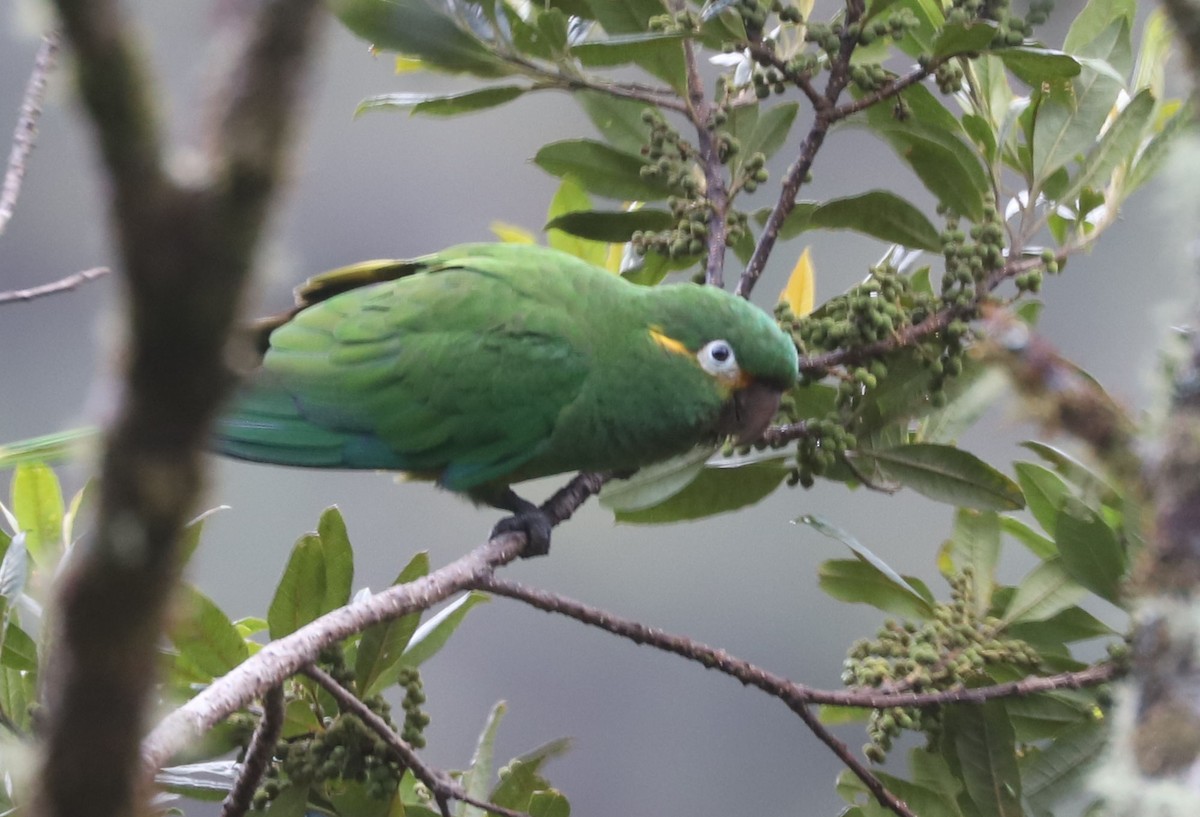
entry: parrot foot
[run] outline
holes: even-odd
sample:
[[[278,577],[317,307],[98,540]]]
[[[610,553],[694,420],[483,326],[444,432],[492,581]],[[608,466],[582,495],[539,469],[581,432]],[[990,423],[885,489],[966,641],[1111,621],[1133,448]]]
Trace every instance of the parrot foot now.
[[[522,558],[547,555],[550,548],[552,526],[550,518],[540,507],[518,496],[509,489],[496,506],[512,511],[513,515],[500,520],[491,531],[492,537],[507,533],[523,533],[526,538],[526,544],[521,554]]]

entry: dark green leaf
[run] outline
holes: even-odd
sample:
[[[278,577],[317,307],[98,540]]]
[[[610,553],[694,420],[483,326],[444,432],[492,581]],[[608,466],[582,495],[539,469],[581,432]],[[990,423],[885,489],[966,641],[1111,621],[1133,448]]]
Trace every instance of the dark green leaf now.
[[[374,46],[420,60],[431,68],[458,73],[468,73],[483,77],[497,77],[510,74],[515,71],[477,37],[459,26],[440,3],[436,4],[426,0],[329,0],[330,7],[348,29]]]
[[[768,159],[776,153],[786,140],[799,109],[798,103],[788,102],[779,104],[765,110],[760,110],[753,129],[748,138],[743,140],[742,153],[748,157],[757,152],[763,153]]]
[[[225,674],[250,656],[247,644],[230,620],[213,601],[193,586],[186,583],[180,586],[178,602],[185,612],[175,618],[167,636],[179,651],[181,659],[212,679]]]
[[[860,451],[861,456],[870,458],[891,478],[927,497],[962,507],[980,510],[1013,510],[1022,508],[1024,504],[1018,484],[970,453],[954,447],[927,443],[919,443],[880,450]]]
[[[493,789],[488,799],[489,802],[511,809],[528,813],[531,799],[536,792],[549,789],[550,785],[540,774],[541,768],[547,760],[565,753],[570,747],[570,739],[560,739],[546,744],[533,751],[511,761],[506,766],[507,772]]]
[[[839,600],[852,603],[865,603],[884,611],[908,619],[926,619],[933,613],[930,604],[912,589],[912,580],[908,578],[902,586],[876,566],[860,559],[853,560],[830,560],[822,563],[819,572],[819,585],[827,594]]]
[[[337,507],[332,505],[323,512],[318,524],[318,534],[323,549],[325,580],[325,591],[320,613],[325,613],[343,606],[349,602],[353,581],[353,554],[344,521]]]
[[[910,248],[940,251],[941,247],[938,231],[920,211],[906,200],[887,191],[875,190],[860,195],[830,200],[818,205],[811,215],[811,226],[832,229],[849,229]]]
[[[476,605],[490,600],[489,596],[482,592],[472,591],[460,596],[419,627],[413,635],[402,657],[402,662],[409,666],[418,666],[438,652],[462,622],[468,612]]]
[[[1047,619],[1073,606],[1086,596],[1086,590],[1071,577],[1059,558],[1054,558],[1038,565],[1021,581],[1004,614],[1005,621],[1015,624]]]
[[[756,503],[774,491],[783,481],[788,471],[777,461],[760,463],[732,468],[705,468],[684,488],[660,504],[638,510],[618,511],[615,516],[618,522],[633,524],[659,524],[707,517],[741,508]]]
[[[913,125],[890,124],[875,127],[876,132],[885,138],[903,161],[909,165],[929,191],[948,207],[961,215],[977,220],[982,218],[983,196],[987,189],[987,179],[975,151],[952,133],[917,127]]]
[[[643,32],[614,36],[601,40],[589,40],[573,45],[571,51],[584,67],[613,67],[632,63],[667,64],[676,55],[681,53],[681,35],[672,33]]]
[[[299,539],[293,549],[287,565],[269,607],[267,617],[271,639],[279,639],[320,616],[326,592],[326,581],[323,548],[319,537],[314,534],[307,534]]]
[[[1015,753],[1015,736],[1002,701],[990,701],[980,706],[959,706],[945,711],[945,734],[951,737],[967,793],[979,814],[1001,817],[1021,817],[1021,785]]]
[[[40,463],[18,465],[13,475],[11,485],[11,509],[20,524],[20,530],[26,533],[25,546],[35,563],[42,566],[52,565],[57,559],[57,552],[61,544],[62,524],[65,508],[60,485],[52,469]]]
[[[1069,729],[1092,720],[1092,714],[1096,709],[1096,703],[1089,691],[1077,690],[1047,692],[1036,696],[1018,697],[1006,702],[1006,709],[1013,726],[1016,739],[1024,744],[1042,740],[1055,739]]]
[[[607,34],[614,38],[620,35],[644,36],[649,30],[649,18],[663,15],[668,11],[660,0],[605,0],[589,4],[595,17]],[[687,92],[682,48],[677,41],[672,49],[663,47],[631,54],[630,58],[645,70],[666,82],[679,92]],[[575,46],[573,51],[577,53],[580,46]]]
[[[2,649],[0,653],[0,664],[6,667],[27,672],[36,673],[39,669],[37,645],[31,637],[11,619],[5,628]]]
[[[1079,75],[1082,68],[1075,58],[1063,52],[1039,47],[1027,46],[1020,46],[999,50],[996,54],[1010,71],[1029,87],[1040,88],[1044,83],[1068,80]]]
[[[642,118],[644,112],[652,108],[645,103],[593,90],[573,92],[572,97],[581,105],[595,126],[609,144],[626,153],[636,154],[647,141],[649,128]]]
[[[1099,637],[1116,636],[1118,632],[1080,607],[1072,606],[1040,621],[1015,622],[1007,626],[1008,633],[1014,637],[1028,641],[1036,646],[1040,644],[1067,644]]]
[[[957,567],[961,572],[970,567],[971,579],[976,614],[985,616],[991,605],[1000,546],[1000,527],[998,514],[991,511],[983,512],[961,508],[956,513],[954,531],[951,541]]]
[[[1095,762],[1104,756],[1110,730],[1103,721],[1096,720],[1077,724],[1061,732],[1052,743],[1027,750],[1019,761],[1023,794],[1038,814],[1046,813],[1062,799],[1078,794],[1093,770]]]
[[[1065,482],[1051,471],[1033,463],[1019,462],[1014,464],[1014,469],[1029,509],[1035,519],[1045,532],[1054,537],[1059,508],[1070,492]]]
[[[953,795],[893,775],[876,772],[886,788],[909,806],[913,813],[925,817],[961,817],[961,812],[956,803]],[[846,769],[838,777],[837,790],[846,801],[853,804],[862,817],[890,817],[895,813],[879,803],[860,780]],[[843,817],[855,810],[843,813]]]
[[[373,625],[364,631],[360,640],[355,658],[355,676],[357,688],[363,697],[369,697],[396,683],[404,652],[419,624],[421,615],[417,611],[399,618]],[[429,573],[429,558],[427,552],[422,551],[414,556],[401,572],[393,584],[398,585],[408,583]]]
[[[612,243],[628,242],[636,231],[658,232],[673,227],[677,219],[670,213],[662,210],[640,209],[628,211],[602,211],[592,210],[571,212],[554,218],[545,225],[544,230],[557,229],[587,239]]]
[[[940,30],[934,43],[933,56],[937,58],[987,50],[998,30],[998,25],[989,21],[974,21],[970,23],[958,23],[948,24]]]
[[[570,234],[560,230],[548,230],[547,241],[550,247],[572,255],[596,266],[605,266],[609,248],[605,243],[593,241]],[[565,214],[578,211],[590,211],[592,207],[591,197],[574,176],[567,175],[562,181],[555,193],[548,208],[547,221],[552,221]]]
[[[570,807],[567,798],[560,792],[554,789],[547,789],[534,793],[530,799],[529,812],[530,817],[570,817]]]
[[[361,101],[355,111],[355,116],[378,110],[406,110],[413,114],[422,114],[434,116],[451,116],[493,108],[518,98],[529,90],[526,86],[504,85],[447,94],[425,93],[392,93],[373,96]]]
[[[639,172],[647,165],[641,156],[624,152],[595,140],[578,139],[553,142],[542,147],[535,157],[534,162],[551,174],[560,177],[571,175],[589,192],[617,199],[656,201],[664,198],[673,191],[664,182],[643,178]]]
[[[1115,532],[1091,509],[1073,497],[1067,499],[1059,510],[1056,525],[1056,539],[1064,568],[1079,583],[1111,602],[1118,603],[1126,565],[1124,550]]]
[[[617,513],[636,511],[657,506],[684,489],[696,478],[714,452],[710,446],[700,446],[687,453],[642,468],[627,479],[611,480],[602,490],[599,499],[601,505]]]

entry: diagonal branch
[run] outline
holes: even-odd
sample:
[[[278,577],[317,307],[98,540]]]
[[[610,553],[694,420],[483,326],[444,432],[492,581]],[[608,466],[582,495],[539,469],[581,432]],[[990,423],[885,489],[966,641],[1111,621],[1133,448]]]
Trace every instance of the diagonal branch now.
[[[23,289],[11,290],[0,292],[0,304],[19,302],[25,302],[46,296],[73,290],[85,283],[107,275],[111,271],[106,267],[96,267],[78,272],[49,283]]]
[[[36,143],[38,123],[41,116],[48,75],[54,68],[59,47],[59,36],[56,31],[45,35],[35,57],[34,68],[28,81],[22,102],[0,194],[0,236],[4,233],[15,211],[28,159]]]
[[[253,796],[272,759],[276,744],[280,736],[285,718],[283,689],[280,684],[267,690],[263,695],[263,715],[247,749],[238,777],[222,805],[221,817],[243,817],[251,807]]]

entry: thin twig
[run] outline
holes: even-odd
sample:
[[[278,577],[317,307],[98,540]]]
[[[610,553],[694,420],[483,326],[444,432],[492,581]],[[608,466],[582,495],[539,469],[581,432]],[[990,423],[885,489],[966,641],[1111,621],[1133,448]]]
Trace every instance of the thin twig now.
[[[413,748],[405,741],[380,717],[330,675],[315,665],[309,665],[303,669],[303,673],[312,679],[333,696],[344,711],[351,712],[382,739],[395,754],[400,762],[411,771],[433,794],[443,817],[450,817],[449,800],[454,799],[505,817],[529,817],[525,813],[513,810],[474,798],[458,785],[444,772],[428,765],[418,756]]]
[[[34,66],[24,93],[3,183],[0,189],[0,236],[4,233],[8,223],[14,214],[29,156],[36,142],[38,124],[42,111],[48,75],[53,70],[59,45],[59,36],[57,32],[49,32],[44,37],[35,57]]]
[[[252,805],[253,797],[261,780],[269,767],[278,740],[281,733],[285,714],[283,689],[280,684],[267,690],[262,696],[263,714],[248,747],[236,781],[222,805],[221,817],[243,817]]]
[[[111,269],[105,267],[96,267],[72,274],[56,281],[24,289],[4,291],[0,291],[0,304],[15,302],[25,302],[45,296],[56,294],[72,290],[84,283],[108,275]]]

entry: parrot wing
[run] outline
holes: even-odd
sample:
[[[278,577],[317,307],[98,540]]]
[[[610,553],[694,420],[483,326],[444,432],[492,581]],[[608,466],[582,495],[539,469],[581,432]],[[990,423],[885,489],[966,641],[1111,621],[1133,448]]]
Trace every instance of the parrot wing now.
[[[406,267],[399,278],[343,291],[301,310],[272,332],[261,369],[218,425],[216,448],[231,456],[263,462],[314,467],[404,470],[435,477],[447,488],[460,491],[499,482],[545,449],[560,413],[578,396],[589,372],[588,353],[560,300],[542,298],[525,270],[513,271],[503,260],[483,257],[430,257],[419,274]],[[367,275],[359,264],[353,275]]]

